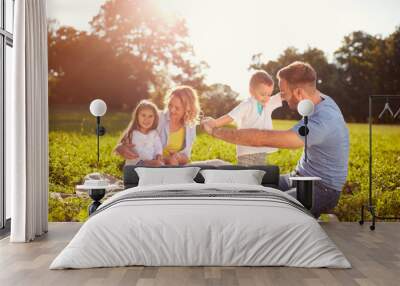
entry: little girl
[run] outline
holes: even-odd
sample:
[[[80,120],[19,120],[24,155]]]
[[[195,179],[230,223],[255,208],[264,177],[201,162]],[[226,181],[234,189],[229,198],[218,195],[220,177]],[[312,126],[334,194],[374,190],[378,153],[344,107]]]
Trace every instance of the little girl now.
[[[129,165],[159,166],[163,165],[162,152],[162,146],[160,137],[156,129],[157,129],[159,119],[158,110],[155,104],[146,100],[141,100],[132,114],[132,118],[127,128],[123,133],[119,142],[133,144],[134,146],[132,151],[138,155],[138,159],[131,160],[127,159],[125,163]]]

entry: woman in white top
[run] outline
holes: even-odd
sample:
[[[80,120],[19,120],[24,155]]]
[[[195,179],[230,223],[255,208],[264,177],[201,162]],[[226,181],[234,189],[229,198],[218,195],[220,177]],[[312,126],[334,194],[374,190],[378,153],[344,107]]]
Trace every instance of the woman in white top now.
[[[160,119],[158,129],[163,147],[164,162],[168,165],[184,165],[190,162],[192,146],[196,136],[196,125],[198,122],[200,110],[198,97],[196,91],[192,88],[188,86],[179,86],[171,91],[165,98],[165,107],[164,111],[160,113]]]

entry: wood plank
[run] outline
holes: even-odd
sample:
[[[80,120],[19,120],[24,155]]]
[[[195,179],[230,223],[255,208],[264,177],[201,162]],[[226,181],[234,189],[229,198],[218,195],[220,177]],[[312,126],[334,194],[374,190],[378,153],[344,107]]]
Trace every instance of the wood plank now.
[[[148,286],[176,286],[185,285],[204,286],[227,285],[231,286],[300,285],[312,286],[317,285],[359,285],[364,286],[399,285],[398,273],[400,273],[400,222],[378,223],[375,232],[369,230],[368,225],[360,226],[356,223],[348,223],[330,222],[321,224],[330,237],[343,252],[352,264],[353,269],[316,269],[281,267],[146,267],[142,266],[75,270],[62,270],[52,271],[48,269],[51,262],[66,245],[79,229],[82,224],[76,223],[50,223],[49,233],[31,243],[23,244],[9,243],[7,238],[0,241],[0,285],[4,286],[13,285],[64,285],[68,286],[77,285],[125,285]]]

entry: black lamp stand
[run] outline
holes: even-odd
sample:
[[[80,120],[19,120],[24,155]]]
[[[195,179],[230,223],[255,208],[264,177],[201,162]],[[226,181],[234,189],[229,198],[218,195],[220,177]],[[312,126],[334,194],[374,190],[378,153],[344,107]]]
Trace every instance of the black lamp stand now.
[[[88,193],[90,197],[91,197],[93,201],[91,205],[89,206],[88,211],[89,215],[90,215],[96,211],[96,210],[101,204],[100,200],[103,198],[106,192],[106,189],[100,189],[92,188],[94,189],[89,189]],[[96,116],[96,125],[97,145],[97,166],[99,163],[99,153],[100,155],[99,148],[99,137],[104,135],[106,133],[106,129],[102,126],[100,124],[100,116]]]
[[[306,163],[308,159],[307,154],[307,136],[309,132],[309,130],[307,126],[308,124],[308,116],[304,116],[304,125],[300,127],[298,131],[300,135],[304,137],[305,139],[305,144],[304,149],[305,159]]]
[[[101,204],[100,200],[105,196],[106,190],[107,189],[89,189],[88,193],[90,197],[93,201],[91,205],[88,208],[88,212],[89,216],[97,210],[97,209]]]
[[[100,116],[96,116],[96,127],[97,143],[97,163],[99,163],[99,136],[103,136],[106,132],[106,129],[102,126],[100,124]]]
[[[308,210],[311,210],[313,205],[313,190],[314,180],[310,180],[308,179],[302,180],[298,178],[296,178],[295,182],[296,188],[296,192],[297,200],[301,202]],[[309,130],[307,126],[308,122],[308,116],[304,116],[304,125],[300,127],[298,131],[300,135],[304,137],[305,139],[304,153],[305,157],[305,158],[306,163],[308,159],[307,152],[307,136],[309,132]]]

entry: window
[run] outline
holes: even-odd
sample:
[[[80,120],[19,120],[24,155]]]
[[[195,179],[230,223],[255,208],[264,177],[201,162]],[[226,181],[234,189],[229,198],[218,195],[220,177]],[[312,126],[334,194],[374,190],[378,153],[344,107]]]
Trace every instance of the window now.
[[[5,140],[5,124],[4,120],[5,116],[5,98],[11,91],[11,82],[12,56],[13,38],[14,4],[14,0],[0,0],[0,80],[0,235],[9,229],[9,224],[11,215],[10,208],[10,195],[5,188],[5,164],[4,160],[5,150],[4,144]]]

